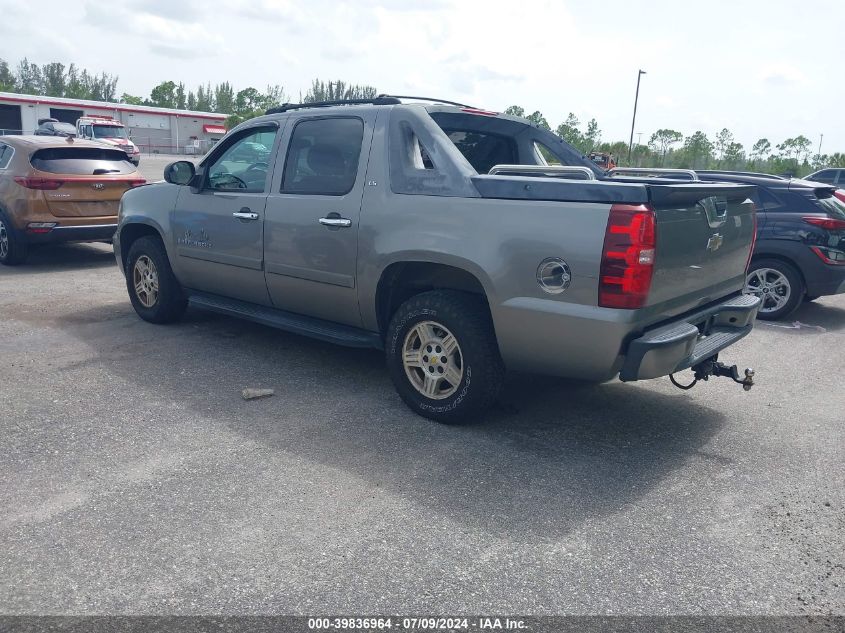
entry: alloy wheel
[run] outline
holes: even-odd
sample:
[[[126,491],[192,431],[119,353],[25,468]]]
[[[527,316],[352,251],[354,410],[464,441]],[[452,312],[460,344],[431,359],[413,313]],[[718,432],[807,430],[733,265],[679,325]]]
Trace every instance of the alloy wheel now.
[[[136,261],[133,268],[133,284],[137,298],[145,308],[152,308],[158,300],[159,288],[158,274],[155,266],[151,259],[146,255],[141,255]]]
[[[782,272],[771,268],[760,268],[751,271],[748,275],[746,281],[745,293],[755,295],[761,298],[762,302],[759,312],[766,313],[772,313],[784,307],[791,298],[792,290],[789,280]]]
[[[403,347],[403,366],[410,382],[418,392],[428,398],[440,400],[450,397],[456,392],[463,378],[463,359],[460,347],[454,335],[441,324],[434,321],[424,321],[415,325],[406,335]]]

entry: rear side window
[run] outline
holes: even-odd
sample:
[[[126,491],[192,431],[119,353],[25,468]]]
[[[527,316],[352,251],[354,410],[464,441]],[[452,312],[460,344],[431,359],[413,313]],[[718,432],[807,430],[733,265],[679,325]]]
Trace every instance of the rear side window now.
[[[80,175],[120,174],[132,173],[136,171],[135,166],[129,161],[125,152],[106,148],[74,147],[61,147],[57,148],[47,148],[36,151],[31,158],[31,164],[35,169],[50,173]]]
[[[475,131],[451,130],[444,130],[450,139],[473,167],[480,174],[487,174],[493,166],[505,164],[518,164],[516,143],[509,137]]]
[[[836,174],[837,174],[836,170],[829,169],[823,170],[817,173],[810,178],[813,181],[819,182],[830,183],[831,184],[835,182]]]
[[[8,165],[12,157],[14,150],[9,146],[5,144],[0,144],[0,169],[5,169]]]
[[[356,118],[328,118],[300,121],[294,128],[288,148],[281,192],[311,195],[344,195],[352,190],[356,180],[363,137],[363,120]]]
[[[779,197],[763,187],[758,187],[754,196],[752,196],[759,209],[766,211],[780,211],[784,210],[784,204]]]

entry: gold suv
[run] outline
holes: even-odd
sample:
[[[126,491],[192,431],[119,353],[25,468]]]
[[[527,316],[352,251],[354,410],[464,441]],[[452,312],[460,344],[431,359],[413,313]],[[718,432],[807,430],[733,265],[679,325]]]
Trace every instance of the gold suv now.
[[[42,136],[2,136],[0,140],[0,263],[10,265],[25,262],[30,245],[65,242],[111,241],[116,228],[119,202],[124,192],[145,182],[124,151],[83,139]]]

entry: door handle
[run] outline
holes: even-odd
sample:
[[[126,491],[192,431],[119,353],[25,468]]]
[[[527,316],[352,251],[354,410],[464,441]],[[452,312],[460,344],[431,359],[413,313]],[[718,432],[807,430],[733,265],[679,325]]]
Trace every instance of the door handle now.
[[[319,223],[326,226],[335,227],[350,227],[352,223],[350,219],[339,217],[331,217],[331,214],[330,217],[324,217],[319,219]]]
[[[259,214],[251,211],[248,207],[242,207],[239,212],[235,212],[231,215],[236,218],[240,220],[259,220]]]

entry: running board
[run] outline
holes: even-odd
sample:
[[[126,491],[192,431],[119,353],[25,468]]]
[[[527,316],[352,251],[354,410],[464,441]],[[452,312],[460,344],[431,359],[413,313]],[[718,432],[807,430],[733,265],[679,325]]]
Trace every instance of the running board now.
[[[190,291],[189,304],[197,308],[248,320],[271,327],[340,345],[350,347],[383,349],[383,343],[379,334],[352,327],[238,300],[205,293]]]

